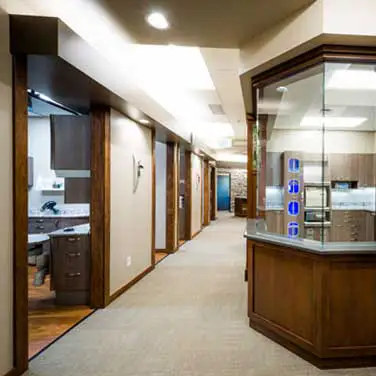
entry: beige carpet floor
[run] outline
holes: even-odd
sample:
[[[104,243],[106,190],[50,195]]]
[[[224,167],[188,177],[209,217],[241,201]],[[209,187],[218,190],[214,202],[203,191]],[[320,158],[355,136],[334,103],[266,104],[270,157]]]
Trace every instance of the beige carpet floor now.
[[[221,217],[192,241],[185,244],[180,251],[159,263],[155,270],[107,308],[97,312],[31,362],[28,375],[39,376],[132,376],[136,375],[171,376],[328,376],[367,376],[376,375],[376,369],[361,369],[320,371],[287,350],[249,328],[246,311],[246,285],[243,279],[245,256],[245,242],[242,237],[245,221],[227,215]]]

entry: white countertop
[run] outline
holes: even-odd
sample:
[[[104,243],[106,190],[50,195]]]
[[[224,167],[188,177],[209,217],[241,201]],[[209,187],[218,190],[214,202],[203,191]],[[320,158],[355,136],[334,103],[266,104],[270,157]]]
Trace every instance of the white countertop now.
[[[90,233],[90,224],[88,223],[86,224],[79,225],[71,227],[70,228],[74,230],[72,231],[64,231],[68,228],[58,230],[50,233],[47,235],[50,237],[72,236],[80,235],[84,236],[85,235],[89,235]]]
[[[50,240],[48,239],[50,239],[48,235],[44,234],[28,234],[28,245],[33,245],[45,242]]]
[[[58,211],[56,214],[50,210],[40,211],[40,208],[29,208],[28,215],[29,218],[56,218],[60,217],[71,218],[82,218],[89,217],[90,213],[90,204],[62,204],[55,207]]]

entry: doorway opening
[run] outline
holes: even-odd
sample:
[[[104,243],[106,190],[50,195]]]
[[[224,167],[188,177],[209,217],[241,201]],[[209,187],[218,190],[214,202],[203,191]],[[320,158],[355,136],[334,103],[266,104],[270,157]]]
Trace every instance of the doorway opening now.
[[[28,351],[29,359],[37,355],[61,336],[93,312],[90,306],[90,228],[89,224],[90,210],[90,121],[89,116],[80,114],[44,98],[41,94],[29,88],[28,93],[28,211],[28,326],[29,336]]]
[[[231,179],[230,174],[218,174],[217,179],[217,205],[218,211],[231,211]]]

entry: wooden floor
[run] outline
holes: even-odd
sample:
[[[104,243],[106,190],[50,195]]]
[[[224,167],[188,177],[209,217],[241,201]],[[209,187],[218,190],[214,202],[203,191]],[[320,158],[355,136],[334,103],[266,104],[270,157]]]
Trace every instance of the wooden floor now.
[[[155,255],[155,263],[157,263],[161,261],[169,255],[168,253],[164,252],[156,252]]]
[[[36,354],[73,326],[92,312],[93,310],[86,306],[68,306],[70,307],[56,306],[54,303],[55,294],[50,289],[49,275],[46,279],[46,283],[38,287],[33,286],[33,275],[36,269],[29,266],[28,280],[29,280],[29,358]]]

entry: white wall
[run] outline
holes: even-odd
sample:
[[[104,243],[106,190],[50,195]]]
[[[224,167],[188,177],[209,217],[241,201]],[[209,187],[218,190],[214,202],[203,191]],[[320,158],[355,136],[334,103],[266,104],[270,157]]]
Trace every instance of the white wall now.
[[[49,200],[55,201],[59,204],[64,204],[64,192],[59,192],[52,195],[45,195],[42,191],[37,189],[38,181],[40,179],[53,179],[56,177],[55,173],[51,168],[51,142],[50,121],[49,117],[38,118],[36,117],[29,117],[28,120],[28,155],[34,157],[34,184],[32,188],[29,188],[28,202],[29,208],[39,208],[45,202]]]
[[[374,18],[376,11],[376,2],[373,0],[348,0],[324,0],[324,32],[330,34],[339,34],[365,36],[376,36],[376,26]],[[354,11],[356,12],[356,16],[354,15]]]
[[[271,137],[267,144],[267,152],[283,152],[287,150],[302,151],[314,153],[321,153],[323,149],[322,142],[322,135],[321,131],[280,130],[273,130]],[[374,132],[333,131],[327,131],[325,134],[325,153],[374,153],[375,147],[375,137]]]
[[[192,200],[192,212],[191,221],[192,235],[196,234],[197,232],[201,230],[202,224],[201,213],[202,203],[201,199],[202,193],[201,191],[202,187],[202,163],[201,159],[196,155],[192,153],[191,156],[191,178]]]
[[[13,368],[13,261],[13,246],[12,241],[13,235],[12,218],[13,214],[12,205],[12,74],[11,57],[9,54],[9,23],[7,15],[0,8],[0,122],[0,174],[1,178],[0,191],[0,262],[1,267],[0,282],[0,375],[4,375]]]
[[[111,112],[111,211],[110,240],[110,293],[112,294],[132,280],[146,269],[151,266],[152,238],[152,133],[150,129],[140,126],[112,109]],[[134,178],[133,155],[142,162],[144,167],[136,192],[133,191],[135,178]],[[126,266],[130,257],[131,264]]]
[[[155,249],[166,249],[166,214],[167,209],[166,204],[166,180],[167,148],[165,143],[156,142],[155,149],[156,182],[156,200],[155,223],[156,227],[155,236]]]

